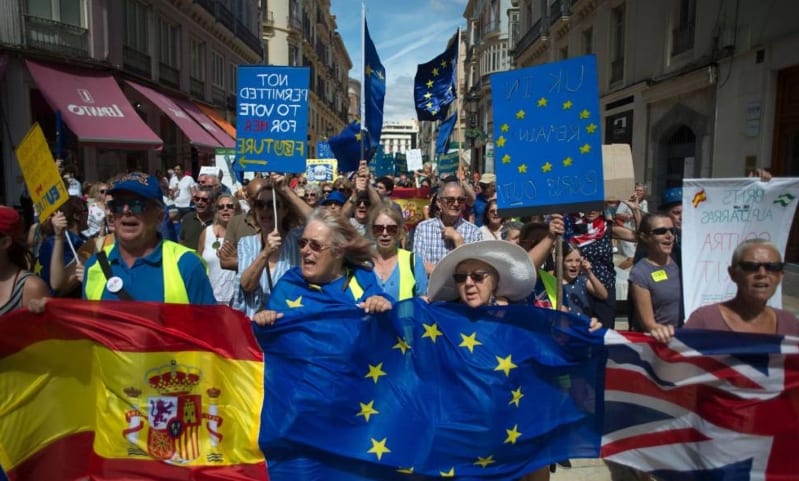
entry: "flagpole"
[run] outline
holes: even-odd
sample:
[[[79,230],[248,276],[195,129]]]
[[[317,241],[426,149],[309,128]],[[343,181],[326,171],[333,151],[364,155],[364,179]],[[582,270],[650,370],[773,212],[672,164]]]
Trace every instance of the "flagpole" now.
[[[366,125],[366,111],[365,76],[366,60],[365,43],[366,35],[365,10],[366,12],[365,2],[362,2],[362,13],[361,22],[362,26],[361,45],[361,64],[360,101],[360,118],[361,134],[363,133],[364,125]],[[360,145],[360,160],[363,160],[365,156],[365,140],[362,134]]]
[[[456,79],[456,110],[455,114],[459,116],[456,118],[458,133],[458,151],[460,180],[463,181],[465,176],[462,145],[463,141],[462,128],[462,118],[461,111],[463,104],[461,94],[460,69],[460,63],[461,31],[459,26],[458,28],[456,41],[457,43],[456,50],[457,54],[455,59],[456,65],[454,66]]]

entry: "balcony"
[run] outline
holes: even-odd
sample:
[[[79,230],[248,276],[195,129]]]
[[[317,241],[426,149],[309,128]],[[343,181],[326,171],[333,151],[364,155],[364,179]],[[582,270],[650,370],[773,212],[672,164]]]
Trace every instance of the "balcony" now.
[[[671,55],[674,56],[678,55],[693,48],[694,38],[694,23],[687,23],[689,24],[679,26],[678,28],[672,30],[672,50]]]
[[[179,79],[180,73],[179,69],[162,62],[159,62],[159,81],[174,88],[179,89],[180,87],[180,83]]]
[[[263,48],[262,40],[250,31],[245,24],[238,20],[235,20],[235,26],[233,31],[237,38],[238,38],[251,49],[257,53],[262,54]]]
[[[31,48],[35,48],[59,53],[67,56],[82,57],[88,57],[88,29],[43,18],[25,15],[25,29],[26,45]]]
[[[212,103],[218,106],[222,106],[225,105],[226,99],[226,93],[224,89],[218,86],[214,85],[212,87]]]
[[[613,84],[623,81],[624,69],[624,57],[618,59],[611,62],[611,70],[610,83]]]
[[[541,37],[542,31],[542,19],[539,19],[524,35],[513,48],[514,56],[517,56],[528,49]]]
[[[263,53],[263,46],[259,37],[248,29],[240,20],[236,19],[232,12],[225,4],[225,2],[218,0],[196,0],[196,3],[214,17],[214,19],[225,27],[251,49],[260,55]],[[271,24],[274,27],[274,21],[272,12],[268,12],[272,19]]]
[[[147,54],[127,45],[123,45],[123,65],[124,69],[149,79],[151,75],[151,57]]]
[[[201,79],[198,79],[194,77],[190,77],[190,91],[191,95],[199,99],[204,100],[205,96],[205,81]]]
[[[275,35],[274,11],[269,11],[264,13],[263,23],[262,21],[264,35],[268,37],[272,37]]]

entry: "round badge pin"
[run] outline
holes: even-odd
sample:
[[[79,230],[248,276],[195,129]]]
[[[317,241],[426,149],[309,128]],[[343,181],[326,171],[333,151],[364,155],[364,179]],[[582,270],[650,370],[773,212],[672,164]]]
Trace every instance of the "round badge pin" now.
[[[106,286],[109,292],[114,293],[118,293],[123,287],[123,282],[121,278],[117,276],[113,276],[107,280]]]
[[[212,248],[214,249],[218,249],[221,245],[221,243],[217,240],[212,244]]]

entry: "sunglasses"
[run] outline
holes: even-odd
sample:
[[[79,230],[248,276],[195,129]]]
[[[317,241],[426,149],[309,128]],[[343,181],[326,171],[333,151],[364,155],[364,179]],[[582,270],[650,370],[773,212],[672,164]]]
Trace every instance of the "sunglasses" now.
[[[216,206],[218,210],[224,210],[226,209],[231,210],[235,210],[235,205],[231,203],[228,203],[224,204],[217,204]]]
[[[204,203],[208,203],[209,202],[209,198],[207,197],[194,196],[192,200],[196,203],[200,202]]]
[[[98,191],[100,194],[104,194],[108,191],[105,189],[102,189]]]
[[[440,199],[444,201],[447,205],[453,205],[457,203],[459,204],[463,204],[467,201],[465,197],[441,197]]]
[[[784,268],[785,262],[760,262],[742,261],[737,262],[737,267],[743,271],[748,272],[758,272],[762,266],[766,271],[771,272],[782,272]]]
[[[467,278],[471,278],[475,283],[479,283],[486,279],[490,274],[489,272],[485,271],[474,271],[467,273],[456,273],[452,276],[454,280],[457,284],[461,284],[466,282]]]
[[[263,209],[271,206],[272,202],[271,200],[263,201],[265,200],[256,199],[253,203],[255,208],[259,209]],[[277,208],[280,208],[281,206],[280,202],[276,203]]]
[[[316,198],[317,196],[317,194],[315,193],[306,193],[305,196],[307,198]]]
[[[108,207],[111,212],[115,214],[120,214],[124,212],[126,205],[130,214],[139,215],[146,211],[151,204],[145,200],[139,199],[131,199],[129,200],[113,200],[108,202]]]
[[[398,225],[373,224],[372,229],[373,235],[381,235],[385,232],[392,236],[397,234],[398,230]]]
[[[672,235],[676,235],[676,228],[673,227],[669,228],[664,227],[660,227],[660,228],[651,229],[650,234],[659,235],[664,235],[667,233],[671,233]]]
[[[300,249],[304,249],[307,245],[313,252],[320,252],[324,250],[329,248],[331,246],[325,245],[314,239],[300,238],[298,241],[298,245]]]
[[[356,206],[360,206],[362,205],[366,207],[370,207],[371,203],[369,200],[360,199],[356,201]]]

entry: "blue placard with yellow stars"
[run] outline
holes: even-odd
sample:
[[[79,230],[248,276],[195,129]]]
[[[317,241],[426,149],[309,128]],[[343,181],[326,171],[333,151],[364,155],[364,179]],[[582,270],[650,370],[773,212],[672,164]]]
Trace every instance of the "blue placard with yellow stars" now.
[[[601,207],[604,199],[604,188],[601,143],[599,96],[595,55],[590,55],[523,69],[494,74],[490,77],[494,110],[494,139],[498,205],[504,216],[554,212],[573,212]]]
[[[605,355],[601,333],[589,334],[587,321],[567,313],[521,305],[473,309],[460,303],[428,303],[418,298],[397,303],[390,312],[367,316],[362,309],[342,304],[320,306],[316,312],[288,309],[274,326],[254,329],[265,356],[264,402],[259,442],[268,460],[270,480],[419,480],[445,477],[510,481],[543,466],[563,459],[598,456],[601,436]]]

